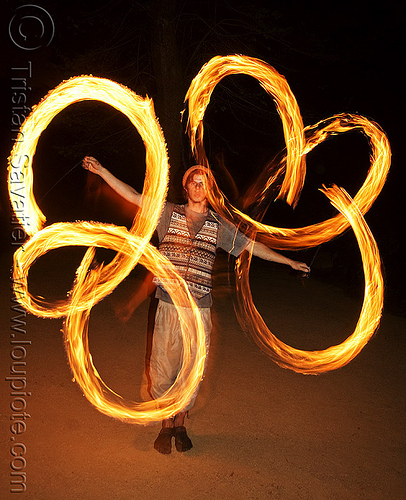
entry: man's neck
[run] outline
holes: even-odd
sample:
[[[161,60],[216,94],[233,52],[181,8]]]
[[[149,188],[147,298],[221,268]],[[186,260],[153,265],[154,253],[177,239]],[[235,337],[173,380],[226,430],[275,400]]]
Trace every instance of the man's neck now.
[[[194,212],[198,213],[203,214],[207,213],[208,209],[207,201],[195,203],[189,199],[186,205],[186,207]]]

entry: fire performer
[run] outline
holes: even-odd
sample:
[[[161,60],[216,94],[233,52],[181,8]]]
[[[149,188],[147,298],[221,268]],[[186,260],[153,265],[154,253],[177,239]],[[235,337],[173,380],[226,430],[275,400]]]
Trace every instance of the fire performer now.
[[[187,202],[181,206],[166,202],[157,229],[160,252],[170,260],[185,281],[199,308],[204,325],[207,350],[212,326],[210,309],[212,304],[211,289],[211,276],[217,247],[237,257],[247,248],[254,255],[266,260],[288,265],[294,269],[306,273],[310,272],[310,268],[304,263],[292,260],[258,242],[250,240],[233,225],[208,208],[206,189],[210,187],[210,178],[208,169],[202,166],[196,165],[187,170],[183,178],[183,186]],[[158,283],[156,295],[159,300],[155,320],[150,364],[151,394],[154,398],[158,398],[174,383],[182,363],[182,349],[183,343],[181,329],[176,309],[162,283]],[[164,420],[159,434],[154,443],[155,450],[166,455],[171,453],[173,436],[177,451],[184,452],[193,448],[184,424],[185,417],[194,404],[197,394],[196,390],[186,407],[174,417]],[[117,178],[94,158],[87,155],[83,161],[83,167],[91,172],[100,176],[111,188],[128,201],[138,206],[143,204],[143,196],[130,186]]]

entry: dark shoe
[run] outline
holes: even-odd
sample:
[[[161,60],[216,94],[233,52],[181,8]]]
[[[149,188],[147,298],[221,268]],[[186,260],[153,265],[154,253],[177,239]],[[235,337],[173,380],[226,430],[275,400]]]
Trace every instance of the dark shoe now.
[[[172,445],[171,441],[174,434],[174,429],[169,427],[163,427],[160,432],[154,443],[154,447],[159,453],[166,454],[170,454]]]
[[[179,452],[184,452],[190,450],[193,446],[193,445],[190,439],[187,434],[186,429],[184,426],[174,427],[175,442],[176,450]]]

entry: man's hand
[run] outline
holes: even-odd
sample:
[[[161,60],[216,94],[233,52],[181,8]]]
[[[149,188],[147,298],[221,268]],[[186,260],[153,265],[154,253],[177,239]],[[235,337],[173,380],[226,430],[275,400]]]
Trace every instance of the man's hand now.
[[[88,170],[93,173],[98,175],[102,175],[101,174],[103,168],[99,161],[93,157],[89,156],[85,156],[82,162],[82,167],[87,170]]]
[[[300,271],[306,274],[309,274],[310,272],[310,267],[306,264],[302,262],[292,260],[290,264],[291,268],[295,270]]]
[[[109,170],[102,166],[98,160],[93,157],[89,156],[85,156],[82,162],[83,168],[99,176],[118,194],[128,201],[140,207],[142,206],[142,195],[133,188],[124,182],[115,177]]]

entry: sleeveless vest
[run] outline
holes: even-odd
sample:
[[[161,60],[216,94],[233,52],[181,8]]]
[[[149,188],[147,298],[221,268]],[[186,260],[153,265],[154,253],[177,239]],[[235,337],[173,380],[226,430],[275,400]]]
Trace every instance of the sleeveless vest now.
[[[215,258],[219,224],[210,210],[202,227],[192,240],[187,222],[185,211],[185,207],[181,205],[175,205],[172,213],[168,230],[159,246],[159,251],[173,263],[180,276],[185,280],[190,291],[194,298],[199,299],[211,292],[212,286],[211,276]],[[163,288],[166,283],[156,280],[157,284]]]

